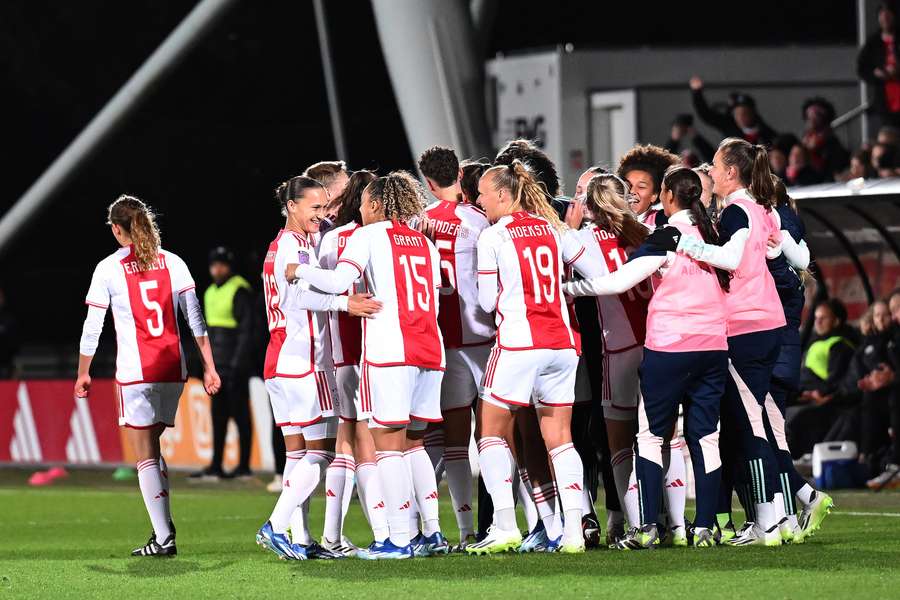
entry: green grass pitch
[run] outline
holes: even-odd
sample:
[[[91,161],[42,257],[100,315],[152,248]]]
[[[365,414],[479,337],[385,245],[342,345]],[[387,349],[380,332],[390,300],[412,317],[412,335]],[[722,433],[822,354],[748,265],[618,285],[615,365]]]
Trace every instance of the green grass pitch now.
[[[191,485],[180,477],[173,477],[173,511],[178,529],[179,556],[172,559],[130,558],[129,549],[146,541],[149,528],[136,482],[112,483],[107,472],[79,472],[45,490],[25,487],[25,471],[0,470],[0,598],[76,597],[151,598],[355,598],[362,599],[519,598],[556,600],[562,598],[807,598],[900,598],[900,493],[835,492],[837,510],[826,520],[821,532],[804,545],[763,548],[663,549],[651,552],[619,552],[603,549],[580,555],[508,555],[493,557],[452,556],[379,563],[358,560],[283,562],[254,545],[254,534],[272,508],[276,497],[264,491],[262,479],[209,486]],[[350,538],[359,544],[368,543],[370,535],[355,499],[345,529]],[[456,542],[455,522],[445,493],[441,515],[447,537]],[[316,497],[310,514],[313,534],[322,532],[323,499]]]

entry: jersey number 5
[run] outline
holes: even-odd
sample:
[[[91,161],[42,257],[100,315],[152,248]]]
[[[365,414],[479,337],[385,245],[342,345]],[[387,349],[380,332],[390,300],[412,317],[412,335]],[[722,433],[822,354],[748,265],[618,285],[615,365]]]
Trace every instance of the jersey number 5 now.
[[[548,246],[538,246],[535,250],[528,246],[522,250],[522,255],[529,266],[532,278],[533,293],[535,306],[545,302],[551,305],[555,300],[557,275],[554,268],[553,254]]]
[[[149,290],[156,290],[158,287],[158,281],[154,280],[148,280],[139,282],[139,287],[142,301],[146,309],[156,314],[156,323],[151,319],[146,320],[148,331],[152,337],[159,337],[164,333],[163,314],[161,305],[156,300],[151,300],[148,294]]]
[[[423,256],[411,256],[400,254],[398,260],[404,271],[408,310],[411,312],[415,310],[416,303],[420,309],[426,312],[430,310],[431,303],[429,279],[419,273],[419,267],[423,267],[427,265],[427,259]],[[413,289],[414,285],[415,281],[416,290]]]

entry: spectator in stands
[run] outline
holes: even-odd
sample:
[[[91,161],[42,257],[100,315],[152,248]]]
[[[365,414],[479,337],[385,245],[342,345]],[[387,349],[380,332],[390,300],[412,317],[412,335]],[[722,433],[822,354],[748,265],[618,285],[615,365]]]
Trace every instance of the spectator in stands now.
[[[787,133],[777,135],[768,151],[769,162],[772,173],[785,181],[789,154],[794,145],[800,143],[798,138],[794,134]]]
[[[878,133],[875,142],[895,146],[900,146],[900,128],[890,125],[886,125],[879,128]]]
[[[894,177],[900,164],[900,150],[897,146],[880,143],[876,143],[872,147],[870,155],[870,163],[877,177],[882,178]]]
[[[723,137],[736,137],[744,139],[752,144],[770,145],[777,133],[768,125],[764,121],[757,112],[754,99],[747,94],[736,92],[730,94],[728,110],[724,112],[716,110],[709,106],[703,93],[704,83],[700,77],[694,76],[690,80],[689,84],[692,91],[693,107],[698,117],[704,122],[719,131]]]
[[[898,65],[897,26],[895,9],[891,3],[883,2],[878,11],[879,31],[869,36],[859,53],[857,59],[857,73],[860,78],[871,86],[872,111],[880,116],[885,124],[900,125],[900,72]]]
[[[802,139],[803,145],[807,151],[810,164],[819,174],[823,181],[831,181],[846,168],[849,162],[849,154],[837,137],[830,126],[836,115],[834,107],[829,101],[821,97],[816,96],[806,100],[803,105],[803,115],[805,122],[805,129]]]
[[[816,337],[807,349],[803,359],[798,397],[795,405],[787,407],[786,426],[790,448],[795,458],[812,451],[813,445],[826,439],[830,430],[838,424],[844,402],[842,387],[853,359],[855,334],[846,326],[847,312],[843,303],[837,299],[829,299],[819,304],[814,311],[814,329]]]
[[[785,173],[784,181],[790,186],[800,186],[821,183],[824,179],[820,173],[810,164],[808,151],[802,143],[798,142],[792,147],[788,156],[788,164]]]
[[[216,479],[224,477],[247,477],[251,475],[250,460],[252,433],[249,409],[249,382],[251,363],[250,357],[252,328],[252,294],[249,283],[242,277],[233,272],[234,254],[225,247],[218,247],[210,252],[209,271],[212,281],[204,295],[204,309],[212,350],[222,381],[221,389],[211,400],[211,407],[213,431],[213,453],[211,465],[192,476],[197,479]],[[223,470],[224,451],[228,424],[232,418],[237,426],[240,446],[239,465],[232,473],[226,474]]]
[[[888,394],[886,402],[877,407],[881,412],[880,432],[883,433],[887,424],[888,428],[887,447],[880,453],[866,457],[866,461],[873,470],[882,472],[866,483],[871,489],[879,489],[900,487],[900,412],[900,381],[896,375],[900,369],[900,288],[892,292],[888,300],[888,306],[892,322],[892,330],[887,346],[888,365],[883,365],[871,373],[863,386],[870,391],[886,390]],[[874,418],[873,423],[878,424]],[[881,440],[886,441],[882,435]]]
[[[845,179],[850,179],[863,178],[867,179],[875,177],[876,173],[871,163],[871,151],[866,148],[862,148],[851,156],[850,167]]]
[[[697,167],[701,162],[711,162],[716,149],[693,127],[693,114],[680,114],[675,117],[671,127],[669,140],[664,146],[666,150],[682,157],[682,162],[691,168]],[[686,164],[691,161],[695,164]]]
[[[14,377],[16,371],[14,361],[15,357],[18,352],[20,343],[18,321],[8,307],[4,290],[0,287],[0,379],[9,379]]]
[[[887,425],[890,421],[890,407],[891,387],[883,378],[884,372],[890,369],[889,365],[891,361],[890,352],[894,335],[888,302],[880,300],[872,304],[860,322],[860,328],[863,335],[863,340],[853,359],[851,374],[862,394],[862,401],[860,407],[860,462],[868,463],[872,474],[880,472],[878,458],[890,444]]]

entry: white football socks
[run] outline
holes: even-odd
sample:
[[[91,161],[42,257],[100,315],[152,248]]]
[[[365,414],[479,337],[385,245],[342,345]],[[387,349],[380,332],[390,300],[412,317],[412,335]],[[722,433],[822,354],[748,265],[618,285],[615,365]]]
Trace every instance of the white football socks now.
[[[518,468],[513,471],[513,487],[516,501],[523,511],[528,531],[532,531],[536,526],[540,517],[532,493],[532,486],[526,469],[522,468]],[[515,462],[510,454],[511,465]]]
[[[161,479],[159,461],[155,459],[148,459],[137,463],[138,480],[143,499],[158,543],[162,544],[171,533],[169,522],[167,505],[169,496]]]
[[[376,451],[378,473],[384,498],[390,541],[400,548],[410,545],[409,517],[408,513],[411,507],[411,483],[409,477],[409,470],[403,457],[403,453],[399,451]]]
[[[474,513],[471,506],[473,493],[473,481],[469,457],[468,448],[461,447],[446,447],[444,453],[444,466],[452,504],[460,533],[461,540],[470,535],[474,534]]]
[[[336,542],[341,540],[343,522],[352,492],[355,463],[352,455],[344,454],[337,454],[334,460],[328,468],[325,477],[325,518],[323,536],[327,541]]]
[[[284,480],[284,487],[270,518],[273,530],[277,533],[285,533],[291,521],[292,515],[299,506],[307,501],[318,485],[324,472],[335,457],[333,452],[321,450],[307,450],[305,457],[295,464]],[[303,544],[309,541],[296,539],[298,532],[294,531],[292,526],[292,541]]]
[[[556,484],[565,519],[564,528],[564,539],[571,543],[583,543],[582,522],[582,495],[584,483],[583,465],[580,456],[571,443],[567,443],[550,450],[549,453],[556,479]]]
[[[555,540],[562,535],[562,523],[557,495],[556,486],[554,482],[550,482],[541,486],[533,488],[533,497],[537,512],[545,528],[547,535],[550,540]]]
[[[371,527],[375,541],[381,542],[389,537],[389,531],[383,494],[380,480],[376,463],[370,462],[357,464],[356,474],[358,481],[357,485],[360,498],[360,503]]]
[[[510,462],[510,454],[505,441],[498,437],[483,437],[478,443],[479,454],[482,476],[486,489],[490,493],[494,507],[494,524],[501,529],[507,531],[517,530],[512,489],[512,466]]]
[[[625,448],[615,453],[611,459],[611,464],[617,493],[619,497],[620,505],[623,509],[629,524],[633,527],[640,527],[636,480],[633,467],[633,449]],[[634,489],[630,489],[633,484]]]
[[[171,522],[172,520],[170,504],[170,484],[167,464],[164,458],[160,455],[159,464],[162,488],[166,492],[165,503],[166,518]]]
[[[423,527],[423,534],[427,537],[440,531],[439,516],[439,497],[434,467],[424,447],[419,446],[407,450],[404,454],[404,459],[407,463],[410,473],[412,488],[422,519]]]
[[[674,438],[670,441],[669,450],[663,449],[664,459],[664,465],[667,459],[665,455],[669,453],[668,466],[665,477],[665,496],[670,528],[685,526],[685,509],[687,489],[686,482],[686,465],[682,449],[684,442],[679,438]]]

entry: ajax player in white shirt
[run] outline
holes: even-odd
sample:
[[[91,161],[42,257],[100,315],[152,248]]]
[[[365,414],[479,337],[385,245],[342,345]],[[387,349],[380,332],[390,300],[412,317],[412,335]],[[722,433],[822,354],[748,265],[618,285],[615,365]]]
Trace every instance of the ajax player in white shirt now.
[[[270,245],[263,266],[263,282],[270,339],[265,358],[264,377],[276,424],[285,437],[286,459],[283,489],[269,519],[256,534],[257,543],[284,559],[335,558],[343,556],[327,550],[310,538],[302,505],[314,491],[328,466],[334,459],[339,397],[336,388],[326,311],[348,311],[359,316],[368,316],[378,310],[378,304],[366,295],[336,296],[315,292],[306,282],[289,282],[285,277],[286,266],[299,260],[318,265],[313,243],[327,203],[325,188],[315,180],[299,175],[280,185],[275,194],[287,223]],[[290,525],[291,539],[286,536]]]
[[[472,475],[469,457],[473,402],[478,395],[495,333],[493,314],[483,311],[478,302],[477,273],[477,242],[481,232],[490,225],[483,211],[463,200],[460,182],[461,173],[457,157],[452,149],[437,146],[424,151],[419,160],[419,167],[431,192],[439,200],[426,207],[427,230],[439,251],[442,283],[438,321],[444,341],[447,363],[441,389],[444,446],[442,452],[449,490],[460,533],[460,550],[475,540],[472,504]]]
[[[362,323],[360,318],[343,312],[330,312],[329,316],[330,334],[340,405],[340,416],[336,444],[336,459],[329,468],[325,477],[326,503],[322,545],[327,549],[347,555],[356,554],[357,549],[342,533],[344,519],[348,510],[353,490],[355,472],[361,507],[371,526],[375,540],[383,540],[388,537],[387,524],[380,481],[378,477],[374,442],[367,422],[371,414],[371,407],[362,403],[360,392],[360,362],[362,354]],[[334,269],[347,246],[350,237],[362,224],[360,208],[363,191],[377,177],[372,171],[362,170],[353,173],[344,189],[334,202],[339,208],[334,227],[324,235],[319,247],[319,262],[323,268]],[[361,278],[344,294],[348,295],[352,292],[365,292],[365,284]]]
[[[160,452],[160,438],[166,427],[172,427],[187,374],[177,318],[179,308],[188,321],[200,352],[204,370],[204,386],[208,394],[215,395],[220,386],[209,343],[202,311],[195,292],[194,282],[184,262],[176,255],[160,248],[160,239],[153,213],[140,199],[122,195],[108,208],[108,224],[121,248],[100,262],[94,272],[86,300],[89,310],[83,326],[75,396],[86,397],[91,388],[90,366],[97,347],[107,309],[112,308],[117,340],[116,386],[119,420],[136,455],[139,485],[153,528],[149,542],[131,552],[135,556],[172,556],[176,554],[175,529],[171,516],[168,471]]]
[[[295,276],[326,292],[342,293],[362,276],[368,289],[384,306],[372,319],[363,320],[363,345],[361,387],[361,402],[371,405],[370,427],[373,433],[389,528],[389,539],[376,541],[369,550],[358,553],[361,558],[382,559],[402,559],[414,556],[409,519],[413,494],[422,518],[423,532],[421,554],[446,554],[450,548],[440,529],[438,514],[438,491],[432,464],[424,449],[422,438],[427,423],[441,421],[440,388],[445,363],[443,343],[437,321],[438,293],[441,283],[438,251],[427,237],[407,224],[410,220],[421,217],[424,206],[424,193],[416,180],[408,173],[394,172],[371,183],[364,191],[360,211],[364,226],[353,232],[333,272],[308,265],[288,265],[288,278]]]
[[[498,335],[488,363],[479,413],[481,438],[478,443],[482,477],[494,503],[494,523],[483,541],[467,546],[466,551],[477,555],[516,549],[522,541],[515,519],[508,443],[504,438],[513,419],[513,410],[535,404],[540,430],[551,460],[565,518],[563,535],[550,541],[550,550],[584,552],[582,528],[583,465],[571,439],[571,417],[578,360],[578,345],[561,288],[564,267],[571,266],[587,278],[595,271],[586,259],[584,247],[561,222],[549,203],[546,192],[523,163],[517,160],[508,166],[500,166],[487,170],[479,182],[480,201],[493,225],[482,233],[478,243],[479,302],[485,311],[497,311]]]

